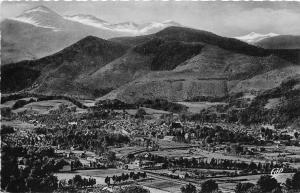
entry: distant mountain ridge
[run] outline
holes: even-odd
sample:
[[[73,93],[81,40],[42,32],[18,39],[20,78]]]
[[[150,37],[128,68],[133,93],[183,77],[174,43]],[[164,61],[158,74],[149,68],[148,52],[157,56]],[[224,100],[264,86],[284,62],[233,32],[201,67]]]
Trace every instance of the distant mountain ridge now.
[[[255,45],[268,49],[300,49],[300,35],[280,35],[278,36],[266,38],[255,43]]]
[[[24,60],[30,60],[40,58],[57,52],[83,38],[90,35],[106,39],[114,37],[127,36],[133,36],[143,34],[153,33],[171,25],[178,25],[174,22],[164,23],[152,23],[135,26],[136,25],[131,26],[131,22],[116,24],[111,24],[94,16],[81,14],[74,16],[62,16],[50,9],[44,6],[39,6],[25,11],[17,17],[5,19],[1,23],[2,42],[1,43],[2,47],[1,64],[4,64],[16,62]]]
[[[92,26],[95,27],[102,29],[106,29],[108,30],[122,32],[128,35],[144,35],[156,32],[170,26],[182,26],[182,25],[176,22],[169,20],[161,22],[150,22],[138,24],[133,22],[111,23],[108,22],[91,15],[80,14],[76,14],[78,15],[65,16],[66,19],[86,25]]]

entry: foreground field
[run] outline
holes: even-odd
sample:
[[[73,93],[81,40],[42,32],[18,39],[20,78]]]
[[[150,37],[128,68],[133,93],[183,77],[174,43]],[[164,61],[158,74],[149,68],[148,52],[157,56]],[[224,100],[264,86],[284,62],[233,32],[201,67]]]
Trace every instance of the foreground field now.
[[[151,172],[147,174],[148,180],[137,182],[138,184],[143,186],[150,190],[151,193],[180,193],[180,187],[183,185],[188,183],[189,181],[177,179],[173,179],[155,174],[155,173]],[[74,172],[66,173],[56,173],[55,176],[57,176],[59,180],[64,179],[68,180],[72,178],[78,174],[86,178],[92,177],[96,179],[96,185],[105,185],[104,180],[106,176],[112,177],[114,175],[120,175],[123,173],[128,173],[133,170],[111,169],[96,169],[94,170],[79,170]],[[224,193],[233,193],[235,188],[236,184],[240,182],[244,183],[248,182],[256,184],[257,180],[259,179],[261,175],[246,175],[248,176],[230,177],[220,177],[212,178],[218,183],[220,190]],[[274,175],[274,178],[280,183],[284,183],[287,178],[291,178],[293,174],[291,173],[282,173]],[[198,187],[208,179],[203,179],[191,182]]]
[[[67,181],[73,178],[74,176],[79,174],[83,177],[87,178],[91,177],[95,179],[96,179],[96,185],[106,185],[104,181],[107,176],[111,177],[114,175],[120,175],[123,173],[128,173],[131,171],[119,169],[98,169],[96,170],[79,170],[75,172],[65,173],[56,173],[55,176],[57,176],[59,180],[65,179]],[[141,185],[150,190],[151,193],[167,193],[171,191],[162,190],[162,188],[155,185],[155,182],[158,183],[164,183],[164,182],[158,179],[152,179],[152,176],[150,179],[145,181],[146,182],[138,183]],[[173,184],[175,183],[171,184],[170,183],[165,185],[165,187],[169,187],[169,185],[175,185]],[[154,185],[150,185],[153,183]]]

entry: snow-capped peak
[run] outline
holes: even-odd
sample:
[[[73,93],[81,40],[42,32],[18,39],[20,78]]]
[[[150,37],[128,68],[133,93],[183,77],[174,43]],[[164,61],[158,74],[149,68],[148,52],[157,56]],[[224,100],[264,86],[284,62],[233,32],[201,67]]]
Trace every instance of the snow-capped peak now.
[[[108,27],[109,23],[103,20],[91,15],[82,14],[78,14],[76,15],[70,15],[64,16],[65,19],[80,23],[91,26],[98,28],[110,29]]]
[[[166,27],[173,26],[179,26],[181,25],[171,20],[167,20],[162,22],[153,22],[137,24],[137,23],[129,21],[125,22],[117,23],[110,23],[91,15],[79,14],[76,15],[68,16],[64,16],[65,19],[80,23],[86,25],[118,32],[125,33],[129,35],[142,35],[152,33],[154,33]]]
[[[52,29],[54,31],[59,31],[63,24],[59,23],[61,22],[63,18],[59,15],[53,11],[48,8],[44,6],[39,6],[24,11],[22,14],[14,18],[10,18],[10,19],[29,24],[33,25],[37,27]]]
[[[58,14],[50,9],[44,6],[39,6],[24,11],[21,15],[11,19],[21,22],[33,25],[37,27],[44,28],[52,29],[54,31],[60,31],[66,28],[70,22],[74,25],[72,22],[76,22],[96,28],[107,30],[119,33],[126,35],[144,35],[148,34],[155,33],[167,27],[172,26],[179,26],[181,25],[171,20],[168,20],[160,22],[137,23],[129,21],[118,23],[110,23],[96,17],[92,15],[86,14],[82,14],[70,15],[62,16]]]
[[[98,22],[107,23],[107,22],[92,15],[84,14],[78,14],[76,15],[67,15],[63,18],[70,19],[86,19],[96,21]]]
[[[24,11],[24,13],[41,12],[48,13],[54,12],[52,11],[48,8],[44,6],[37,6],[39,7],[35,7],[31,9]]]
[[[252,32],[244,36],[235,37],[235,38],[248,43],[255,43],[262,40],[266,38],[277,36],[280,35],[275,33],[262,34],[254,32]]]
[[[181,26],[181,25],[171,20],[165,20],[167,21],[159,22],[150,22],[149,24],[145,26],[141,29],[140,30],[142,34],[147,34],[156,32],[163,29],[167,27],[174,26]]]

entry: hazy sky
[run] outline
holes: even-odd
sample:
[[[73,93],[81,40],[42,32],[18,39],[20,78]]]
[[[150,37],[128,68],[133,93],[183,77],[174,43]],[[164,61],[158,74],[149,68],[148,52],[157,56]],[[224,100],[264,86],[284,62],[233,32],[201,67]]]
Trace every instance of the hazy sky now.
[[[82,13],[94,15],[101,19],[115,23],[127,21],[132,21],[138,23],[152,21],[156,21],[173,20],[187,26],[213,32],[220,35],[231,36],[237,36],[246,34],[251,32],[266,33],[272,32],[282,34],[300,34],[300,2],[182,2],[177,2],[171,1],[167,2],[157,1],[144,2],[140,1],[120,2],[116,1],[96,2],[57,2],[53,1],[47,2],[26,2],[2,2],[1,9],[2,19],[17,16],[25,10],[40,5],[44,5],[56,12],[62,15],[69,15]]]

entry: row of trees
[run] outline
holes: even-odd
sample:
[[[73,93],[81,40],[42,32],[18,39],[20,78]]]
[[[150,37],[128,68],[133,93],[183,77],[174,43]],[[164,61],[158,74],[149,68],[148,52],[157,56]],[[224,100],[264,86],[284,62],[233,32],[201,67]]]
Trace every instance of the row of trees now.
[[[96,179],[89,177],[91,178],[83,178],[79,175],[75,175],[73,178],[68,180],[68,185],[71,186],[78,188],[85,187],[83,188],[93,186],[96,184]]]
[[[179,139],[185,140],[185,134],[187,133],[189,134],[194,133],[197,140],[201,139],[206,141],[204,142],[208,144],[213,143],[223,143],[227,142],[234,143],[253,144],[257,144],[258,143],[257,139],[244,133],[238,132],[234,132],[227,129],[224,129],[220,126],[211,127],[207,127],[205,126],[201,127],[197,124],[196,128],[190,129],[186,131],[180,131],[176,130],[172,131],[169,131],[168,135],[172,135]]]
[[[238,183],[235,189],[235,193],[282,193],[284,189],[286,193],[287,192],[292,192],[290,193],[299,192],[300,190],[300,172],[296,172],[292,177],[292,179],[287,179],[284,185],[285,186],[282,186],[278,183],[276,179],[269,175],[264,175],[260,177],[256,184],[250,183]]]
[[[137,180],[141,178],[146,178],[147,176],[146,172],[140,173],[142,172],[133,173],[135,172],[131,172],[128,174],[129,173],[125,174],[123,173],[119,176],[115,175],[111,177],[106,176],[108,177],[105,178],[105,182],[109,187],[111,183],[111,179],[114,183],[114,185],[121,182],[124,182],[130,179],[135,180]]]
[[[278,183],[276,179],[269,175],[262,175],[259,179],[256,184],[250,183],[249,182],[245,183],[238,183],[235,188],[235,193],[283,193],[283,189],[287,190],[287,192],[295,193],[300,191],[300,172],[296,172],[293,176],[292,179],[287,178],[286,182],[283,187]],[[201,184],[201,189],[197,190],[196,186],[190,183],[186,185],[181,187],[181,192],[184,193],[211,193],[218,192],[218,184],[213,180],[207,180]]]
[[[182,193],[198,193],[196,192],[203,193],[211,193],[215,192],[217,193],[218,191],[218,183],[217,185],[216,181],[212,180],[208,180],[204,182],[201,185],[201,189],[199,192],[194,185],[190,183],[186,185],[181,187],[181,189],[180,189]]]
[[[83,128],[80,126],[72,125],[74,126],[60,129],[37,129],[35,130],[37,134],[41,133],[46,135],[47,140],[49,138],[49,143],[54,146],[59,145],[65,148],[76,147],[82,150],[92,150],[101,153],[106,152],[107,147],[122,144],[126,144],[130,142],[130,138],[128,136],[117,133],[108,133],[107,131],[94,128],[88,128],[90,127]],[[49,135],[50,137],[47,137]]]
[[[280,164],[274,164],[273,162],[269,163],[261,163],[249,162],[251,163],[237,161],[233,160],[223,159],[216,159],[212,158],[209,162],[207,159],[198,159],[194,158],[190,159],[179,157],[179,159],[165,157],[153,154],[149,154],[146,158],[141,156],[140,159],[145,159],[151,161],[153,161],[159,163],[165,163],[162,165],[166,168],[172,167],[187,168],[196,168],[217,169],[239,170],[244,170],[253,171],[255,170],[263,172],[268,172],[272,170],[272,168],[275,168],[284,167]],[[287,167],[286,170],[288,169]]]

